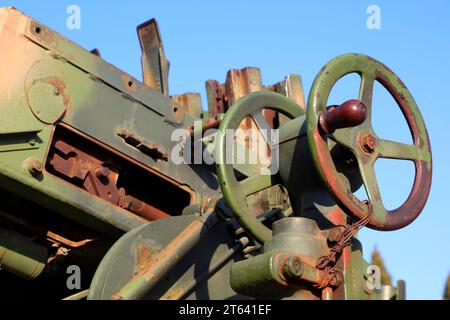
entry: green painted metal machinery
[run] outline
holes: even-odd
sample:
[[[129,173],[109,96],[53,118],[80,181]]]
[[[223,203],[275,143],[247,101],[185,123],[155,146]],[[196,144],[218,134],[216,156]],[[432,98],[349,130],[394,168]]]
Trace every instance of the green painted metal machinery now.
[[[398,76],[376,59],[360,54],[345,54],[330,61],[320,70],[305,102],[300,75],[290,75],[275,85],[263,85],[259,68],[229,70],[224,84],[212,79],[206,82],[208,110],[204,112],[199,94],[168,95],[169,63],[165,55],[158,26],[154,19],[139,25],[137,30],[142,52],[143,81],[138,80],[103,60],[96,50],[85,50],[39,22],[12,8],[0,8],[0,165],[0,280],[4,288],[14,288],[20,283],[24,291],[1,290],[9,295],[25,297],[37,294],[54,299],[218,299],[405,299],[405,284],[377,287],[373,267],[363,259],[362,245],[357,238],[357,231],[364,226],[381,231],[400,229],[413,222],[422,211],[429,194],[432,170],[431,149],[425,124],[411,94]],[[374,163],[379,157],[414,161],[416,172],[410,195],[398,209],[388,211],[384,207],[374,171]],[[374,82],[379,82],[394,97],[411,131],[413,145],[381,139],[372,127],[372,99]],[[329,94],[338,80],[351,72],[361,76],[359,96],[336,105],[328,105]],[[362,186],[369,199],[359,199],[354,193]],[[251,132],[257,134],[240,136],[238,132]]]

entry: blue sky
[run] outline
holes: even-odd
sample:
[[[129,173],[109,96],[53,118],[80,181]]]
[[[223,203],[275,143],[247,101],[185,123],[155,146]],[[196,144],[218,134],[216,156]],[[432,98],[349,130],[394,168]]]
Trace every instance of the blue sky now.
[[[366,258],[377,245],[394,280],[401,278],[407,280],[407,294],[409,299],[441,299],[445,280],[450,270],[450,251],[447,237],[450,227],[450,210],[445,207],[450,169],[447,131],[450,117],[447,94],[450,90],[450,1],[445,1],[305,1],[152,1],[80,1],[0,1],[0,6],[14,6],[88,49],[99,48],[104,59],[140,79],[140,49],[136,34],[136,25],[156,16],[160,26],[166,54],[171,63],[169,86],[170,93],[200,92],[204,95],[204,83],[208,78],[224,81],[227,69],[253,66],[261,68],[264,84],[272,84],[281,80],[289,73],[296,73],[302,76],[306,97],[317,71],[333,57],[348,52],[361,52],[382,61],[398,74],[410,90],[420,108],[428,128],[433,154],[433,184],[428,204],[420,217],[411,225],[399,231],[387,232],[364,230],[359,234],[365,249]],[[403,203],[411,187],[413,168],[410,163],[391,160],[381,163],[376,167],[384,201],[389,208]],[[391,99],[380,89],[376,89],[374,101],[374,128],[380,136],[406,142],[409,138],[404,121]],[[355,77],[343,80],[331,97],[337,102],[355,97],[357,90]],[[66,26],[67,15],[66,8],[73,3],[81,8],[81,30],[69,30]],[[381,30],[370,30],[366,27],[367,7],[373,4],[381,8]]]

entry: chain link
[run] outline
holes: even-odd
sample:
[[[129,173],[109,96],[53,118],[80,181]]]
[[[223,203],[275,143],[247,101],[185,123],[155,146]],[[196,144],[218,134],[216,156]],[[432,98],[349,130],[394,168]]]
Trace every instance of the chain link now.
[[[327,255],[319,258],[316,264],[316,268],[323,271],[323,275],[321,280],[316,286],[317,288],[322,289],[328,287],[335,277],[335,276],[339,269],[333,267],[336,262],[336,257],[342,253],[343,249],[347,246],[351,244],[351,240],[359,230],[370,222],[371,218],[372,209],[369,203],[369,214],[362,219],[352,224],[346,226],[343,232],[338,240]]]

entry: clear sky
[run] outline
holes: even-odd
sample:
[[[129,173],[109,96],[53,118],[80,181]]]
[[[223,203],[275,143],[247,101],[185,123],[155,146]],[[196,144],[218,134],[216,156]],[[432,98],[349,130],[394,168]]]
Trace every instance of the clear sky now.
[[[253,66],[261,68],[264,84],[272,84],[283,79],[286,74],[295,73],[302,76],[306,97],[317,72],[331,58],[347,52],[357,52],[369,55],[385,63],[404,81],[418,104],[427,125],[433,153],[433,184],[428,204],[420,217],[411,225],[399,231],[387,232],[364,230],[359,234],[365,249],[364,256],[369,258],[374,246],[378,247],[393,278],[406,280],[408,299],[440,299],[450,267],[449,233],[450,229],[450,210],[445,207],[450,176],[450,153],[448,143],[450,112],[447,93],[450,93],[450,1],[364,1],[252,1],[248,0],[232,1],[132,1],[84,1],[80,0],[62,1],[0,1],[0,6],[14,6],[86,48],[99,48],[104,59],[140,79],[140,50],[135,26],[153,17],[158,19],[167,57],[171,63],[169,86],[170,93],[201,92],[204,96],[204,81],[208,79],[224,81],[227,69]],[[409,162],[389,160],[381,163],[376,167],[384,201],[390,209],[402,204],[410,190],[414,171]],[[404,120],[392,101],[381,89],[376,88],[374,102],[374,128],[380,136],[405,142],[410,141]],[[331,97],[338,102],[355,97],[357,90],[355,77],[343,80]],[[67,7],[73,3],[81,8],[81,29],[67,29]],[[366,22],[370,15],[366,11],[370,5],[378,5],[381,15],[381,29],[368,29]]]

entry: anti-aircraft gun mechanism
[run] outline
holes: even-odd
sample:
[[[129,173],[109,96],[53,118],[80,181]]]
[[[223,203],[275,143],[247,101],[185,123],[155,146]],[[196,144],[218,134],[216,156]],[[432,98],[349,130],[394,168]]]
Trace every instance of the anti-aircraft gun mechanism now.
[[[417,105],[402,81],[382,63],[362,54],[346,54],[333,59],[319,71],[305,104],[300,76],[288,75],[284,81],[271,86],[262,85],[259,69],[229,70],[225,84],[212,80],[207,81],[208,112],[203,111],[199,94],[169,95],[168,80],[169,63],[165,56],[158,27],[154,19],[137,27],[142,51],[143,83],[102,60],[97,51],[89,52],[11,7],[0,11],[0,111],[0,192],[3,200],[0,206],[0,260],[2,283],[11,288],[19,283],[29,288],[28,293],[60,298],[71,294],[66,287],[67,267],[76,264],[82,271],[82,292],[76,296],[91,299],[224,299],[232,298],[355,299],[404,298],[403,285],[376,290],[369,286],[360,242],[354,236],[363,225],[378,230],[397,230],[414,221],[425,206],[431,183],[431,151],[427,131]],[[373,167],[377,158],[407,159],[415,163],[416,175],[411,193],[402,206],[389,212],[384,208]],[[373,85],[375,81],[381,83],[397,102],[411,131],[414,144],[408,145],[379,138],[371,123]],[[327,98],[336,82],[350,72],[361,75],[360,95],[337,106],[327,106]],[[215,164],[192,163],[196,147],[215,160]],[[252,128],[256,135],[229,139],[227,131]],[[255,163],[239,163],[236,154],[263,158]],[[361,201],[353,194],[363,184],[369,199]],[[173,139],[176,129],[186,133],[182,142]],[[188,161],[173,161],[176,156]]]

